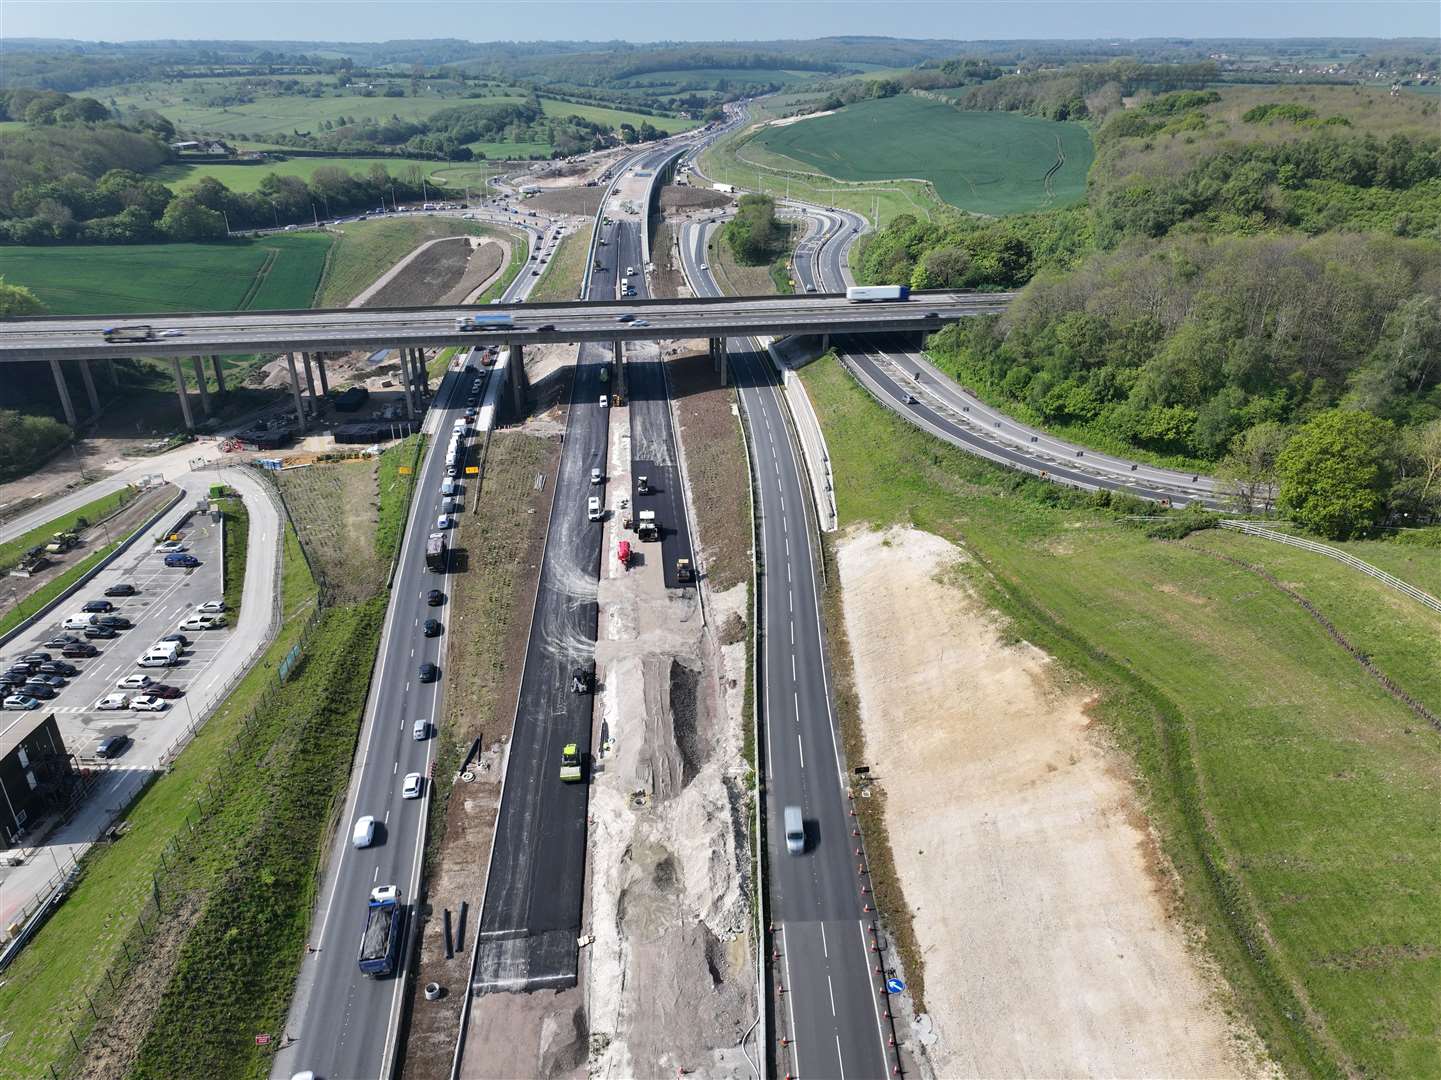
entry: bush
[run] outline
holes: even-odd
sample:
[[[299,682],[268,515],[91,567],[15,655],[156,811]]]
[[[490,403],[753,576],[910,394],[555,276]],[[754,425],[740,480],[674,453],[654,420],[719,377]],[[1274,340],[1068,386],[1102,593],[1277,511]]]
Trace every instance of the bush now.
[[[69,427],[50,417],[27,415],[11,410],[0,410],[0,480],[8,480],[24,475],[72,439],[73,433]]]

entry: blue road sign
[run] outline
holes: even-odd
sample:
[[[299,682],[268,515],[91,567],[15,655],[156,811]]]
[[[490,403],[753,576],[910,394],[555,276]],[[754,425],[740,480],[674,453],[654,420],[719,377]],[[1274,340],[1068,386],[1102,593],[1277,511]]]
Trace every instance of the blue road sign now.
[[[903,992],[905,988],[904,983],[900,980],[895,978],[891,978],[886,981],[886,988],[889,993],[896,994]]]

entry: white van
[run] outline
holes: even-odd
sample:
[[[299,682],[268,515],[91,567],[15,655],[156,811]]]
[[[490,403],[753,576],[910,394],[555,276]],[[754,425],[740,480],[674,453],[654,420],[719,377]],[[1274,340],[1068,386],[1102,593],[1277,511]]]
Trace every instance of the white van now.
[[[413,727],[413,738],[417,741],[423,741],[429,736],[429,721],[422,719],[415,721]]]
[[[174,656],[169,654],[148,652],[137,661],[138,666],[148,668],[172,666],[175,662]]]
[[[155,643],[146,651],[146,655],[160,655],[167,656],[173,660],[178,658],[184,649],[178,641],[161,641]]]
[[[804,853],[805,845],[805,834],[802,814],[800,806],[785,806],[783,813],[783,820],[787,850],[790,854],[797,855]]]
[[[356,820],[352,835],[352,843],[355,848],[367,848],[373,843],[375,831],[375,817],[367,815]]]
[[[62,624],[62,628],[66,630],[81,630],[97,624],[98,616],[93,613],[78,612],[66,617]]]

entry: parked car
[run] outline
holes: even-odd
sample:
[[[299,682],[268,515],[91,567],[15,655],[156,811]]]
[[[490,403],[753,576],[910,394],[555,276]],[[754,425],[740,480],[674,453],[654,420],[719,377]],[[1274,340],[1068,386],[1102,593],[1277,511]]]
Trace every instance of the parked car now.
[[[25,654],[21,658],[21,662],[31,664],[37,664],[47,662],[53,659],[52,654],[42,651],[37,651]]]
[[[181,646],[182,650],[189,647],[191,641],[187,636],[182,633],[174,633],[160,638],[160,642],[173,642]]]
[[[76,635],[68,633],[58,633],[53,635],[43,643],[46,648],[62,649],[67,645],[79,642],[81,639]]]
[[[61,676],[70,677],[78,674],[78,667],[63,660],[57,660],[41,664],[38,672],[43,675]]]
[[[149,695],[165,699],[177,699],[183,695],[183,689],[172,685],[156,683],[146,688]]]
[[[220,613],[226,611],[226,606],[223,600],[210,600],[197,605],[195,610],[200,613]]]
[[[193,568],[201,565],[199,560],[192,555],[180,553],[167,554],[165,558],[165,566],[175,568]]]
[[[124,690],[133,689],[145,689],[152,685],[153,681],[150,676],[142,673],[137,673],[122,677],[116,684],[117,688]]]
[[[140,695],[131,700],[131,709],[137,711],[146,711],[159,712],[168,709],[168,702],[155,695]]]
[[[63,646],[62,655],[68,658],[89,658],[99,654],[98,647],[88,642],[74,642]]]
[[[129,583],[119,583],[110,587],[105,590],[105,596],[110,597],[124,597],[136,595],[138,591],[134,585]]]
[[[420,797],[423,786],[423,777],[417,771],[406,775],[403,782],[402,795],[403,799],[415,799]]]
[[[99,625],[97,624],[85,628],[83,632],[85,637],[89,639],[109,639],[116,637],[116,629],[110,626]]]
[[[57,691],[49,685],[32,683],[28,681],[20,687],[16,691],[43,700],[52,700],[56,695]]]
[[[6,696],[0,704],[7,710],[31,710],[39,707],[39,701],[33,696],[22,694],[11,694]]]
[[[214,617],[204,616],[195,616],[185,620],[180,625],[180,629],[186,631],[203,631],[215,628],[223,623],[219,624],[209,621]]]
[[[129,708],[130,700],[128,695],[120,693],[113,693],[105,696],[96,703],[95,708],[102,711],[124,710]]]
[[[117,757],[130,743],[130,736],[123,734],[112,734],[102,738],[96,746],[96,756],[107,759]]]
[[[188,549],[188,545],[179,541],[166,541],[157,545],[156,551],[165,554],[170,554],[186,552]]]
[[[427,662],[421,664],[419,668],[419,681],[423,683],[435,682],[439,675],[439,668],[433,663]]]
[[[133,625],[130,619],[121,615],[107,614],[101,615],[97,621],[97,625],[110,627],[114,629],[130,629]]]
[[[26,681],[26,686],[44,686],[56,690],[66,685],[67,679],[59,674],[38,674],[30,677]]]
[[[82,606],[82,612],[88,612],[107,613],[113,611],[115,606],[110,600],[104,599],[86,601]]]

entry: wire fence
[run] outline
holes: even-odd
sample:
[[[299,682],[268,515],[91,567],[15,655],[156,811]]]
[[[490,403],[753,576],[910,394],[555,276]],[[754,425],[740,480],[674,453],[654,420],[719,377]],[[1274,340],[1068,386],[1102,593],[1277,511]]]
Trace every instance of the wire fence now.
[[[1342,550],[1269,528],[1257,522],[1228,519],[1218,522],[1220,527],[1299,548],[1334,559],[1378,581],[1435,611],[1441,612],[1441,600],[1378,568],[1357,558]]]

